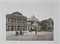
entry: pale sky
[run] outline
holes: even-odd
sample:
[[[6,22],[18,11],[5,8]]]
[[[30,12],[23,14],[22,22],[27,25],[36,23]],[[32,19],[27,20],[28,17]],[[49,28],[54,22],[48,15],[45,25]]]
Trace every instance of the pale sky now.
[[[58,14],[58,1],[57,0],[53,1],[55,0],[51,1],[49,1],[45,0],[47,1],[37,0],[24,0],[26,1],[22,0],[17,1],[19,0],[17,0],[13,1],[15,0],[11,1],[13,0],[9,1],[1,1],[1,11],[3,15],[10,14],[13,12],[16,12],[17,11],[21,13],[28,18],[32,16],[33,16],[34,13],[35,17],[37,17],[40,21],[46,19],[50,18],[50,17],[54,19]]]

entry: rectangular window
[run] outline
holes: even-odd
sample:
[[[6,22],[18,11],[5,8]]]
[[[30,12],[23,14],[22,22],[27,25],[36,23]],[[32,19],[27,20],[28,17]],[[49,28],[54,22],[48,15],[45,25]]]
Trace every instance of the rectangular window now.
[[[9,19],[8,17],[8,21],[9,23]]]

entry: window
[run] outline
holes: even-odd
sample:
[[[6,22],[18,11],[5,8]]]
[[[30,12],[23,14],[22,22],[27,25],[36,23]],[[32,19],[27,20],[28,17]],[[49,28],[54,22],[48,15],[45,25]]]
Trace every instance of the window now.
[[[9,23],[9,19],[8,17],[8,21]]]
[[[13,23],[13,18],[9,19],[12,21],[9,23]]]
[[[11,25],[11,31],[15,30],[14,29],[13,25],[12,27]]]
[[[17,26],[18,32],[20,30],[19,26]]]

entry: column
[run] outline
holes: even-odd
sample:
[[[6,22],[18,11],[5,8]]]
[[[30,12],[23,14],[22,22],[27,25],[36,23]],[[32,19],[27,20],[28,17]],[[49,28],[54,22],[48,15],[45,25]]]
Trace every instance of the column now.
[[[16,29],[16,33],[17,31],[17,18],[16,21],[16,25],[15,23]]]

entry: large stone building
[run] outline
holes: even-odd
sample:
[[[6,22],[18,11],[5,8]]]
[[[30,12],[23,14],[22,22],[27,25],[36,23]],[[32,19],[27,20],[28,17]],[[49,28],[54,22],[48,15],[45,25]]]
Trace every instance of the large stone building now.
[[[27,19],[27,29],[33,31],[53,31],[54,29],[54,22],[52,18],[50,18],[45,20],[39,21],[33,14],[33,16]]]
[[[27,17],[23,16],[21,12],[20,14],[17,10],[17,12],[13,12],[12,14],[7,14],[6,17],[6,30],[9,31],[14,31],[21,30],[34,31],[53,31],[54,27],[54,22],[52,18],[50,18],[45,20],[39,21],[34,15],[31,17],[27,19]]]
[[[52,18],[48,18],[50,19],[42,20],[41,23],[41,31],[53,31],[54,29],[54,22]]]
[[[33,14],[33,16],[27,19],[27,29],[30,31],[36,31],[40,30],[40,22]]]
[[[7,14],[6,17],[6,29],[7,31],[11,31],[22,30],[27,30],[27,17],[23,16],[21,12],[20,14],[17,10],[17,12],[13,12],[12,14]]]

